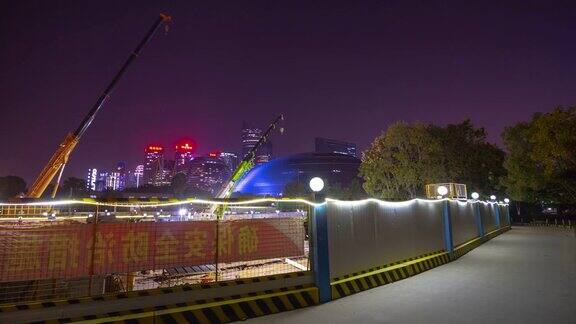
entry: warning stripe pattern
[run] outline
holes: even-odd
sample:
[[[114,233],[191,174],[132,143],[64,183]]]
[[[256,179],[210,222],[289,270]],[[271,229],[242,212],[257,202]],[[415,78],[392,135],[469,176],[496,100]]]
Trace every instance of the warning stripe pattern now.
[[[442,252],[437,254],[424,257],[367,273],[344,279],[331,283],[332,300],[338,299],[347,296],[366,290],[407,278],[446,263],[450,262],[450,257],[448,253]]]
[[[157,307],[137,309],[121,312],[117,312],[73,318],[67,318],[43,322],[46,323],[64,323],[68,322],[83,323],[200,323],[205,324],[226,323],[305,307],[318,304],[318,289],[310,285],[305,286],[301,285],[295,287],[270,290],[242,295],[236,295],[224,298],[217,298]]]
[[[114,300],[135,297],[155,296],[179,292],[233,286],[255,283],[313,275],[311,271],[300,271],[291,273],[258,277],[216,282],[204,284],[188,285],[184,285],[175,287],[133,291],[129,292],[102,295],[98,296],[49,301],[25,303],[12,305],[6,305],[0,306],[0,313],[5,312],[33,309],[48,308],[74,304]]]
[[[457,247],[452,254],[445,252],[438,252],[424,255],[380,267],[372,268],[373,270],[364,271],[338,278],[331,283],[332,300],[351,295],[359,292],[407,278],[420,273],[455,260],[483,243],[504,232],[511,228],[508,226],[493,231],[480,238],[476,238]]]
[[[433,255],[444,252],[442,251],[434,251],[436,252],[432,252],[424,254],[418,256],[397,261],[380,266],[357,272],[351,274],[343,275],[344,276],[334,278],[333,281],[337,281],[353,277],[378,270],[400,264],[410,261]]]
[[[494,230],[488,233],[484,236],[473,239],[467,242],[460,245],[454,249],[453,255],[453,259],[457,259],[489,240],[509,230],[511,226],[507,226],[499,229]]]

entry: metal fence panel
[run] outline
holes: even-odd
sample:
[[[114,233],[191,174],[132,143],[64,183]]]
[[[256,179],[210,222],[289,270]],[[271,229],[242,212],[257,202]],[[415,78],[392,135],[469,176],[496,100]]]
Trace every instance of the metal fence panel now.
[[[493,204],[481,203],[479,205],[481,218],[485,232],[487,233],[496,229],[496,221],[494,209]]]
[[[501,226],[506,226],[510,225],[509,222],[507,215],[508,215],[508,211],[509,205],[497,205],[499,206],[495,208],[499,208],[500,222]]]
[[[331,278],[333,278],[430,252],[442,250],[444,246],[442,212],[442,202],[415,201],[386,203],[372,202],[329,202],[327,208],[330,263]]]
[[[454,247],[460,245],[479,236],[474,212],[475,205],[472,203],[451,200],[453,201],[449,201],[450,207],[450,212],[452,227],[452,234]]]

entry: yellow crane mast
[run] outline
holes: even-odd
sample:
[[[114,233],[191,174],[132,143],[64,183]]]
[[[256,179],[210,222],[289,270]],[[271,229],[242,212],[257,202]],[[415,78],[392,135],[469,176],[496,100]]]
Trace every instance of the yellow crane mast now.
[[[58,147],[47,164],[40,173],[31,186],[26,195],[27,198],[40,198],[48,186],[58,173],[58,176],[51,197],[55,197],[60,183],[61,177],[70,155],[78,143],[80,139],[92,122],[96,115],[110,95],[115,86],[130,65],[138,56],[143,48],[149,41],[160,26],[171,22],[171,17],[165,14],[160,15],[133,52],[125,62],[105,90],[74,132],[68,134],[64,140]]]

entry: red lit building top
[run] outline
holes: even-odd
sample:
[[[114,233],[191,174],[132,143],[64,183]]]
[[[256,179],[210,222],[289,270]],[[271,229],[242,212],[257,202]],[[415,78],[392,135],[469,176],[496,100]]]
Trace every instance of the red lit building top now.
[[[189,153],[193,152],[196,148],[196,144],[193,140],[189,139],[180,139],[175,145],[175,151],[178,153]]]
[[[152,145],[148,145],[145,150],[146,153],[158,152],[162,152],[163,151],[163,147],[161,145],[155,144],[150,144]]]

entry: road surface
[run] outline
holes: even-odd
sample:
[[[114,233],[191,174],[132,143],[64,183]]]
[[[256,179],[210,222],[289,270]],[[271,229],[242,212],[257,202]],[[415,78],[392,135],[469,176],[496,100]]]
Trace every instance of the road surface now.
[[[457,260],[413,277],[337,300],[323,305],[247,320],[249,324],[263,323],[323,323],[327,324],[348,323],[536,323],[576,323],[576,239],[574,230],[538,227],[515,227],[511,230],[491,240]]]

